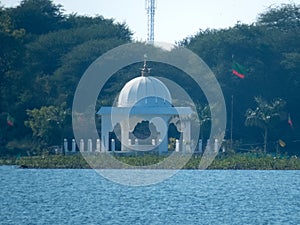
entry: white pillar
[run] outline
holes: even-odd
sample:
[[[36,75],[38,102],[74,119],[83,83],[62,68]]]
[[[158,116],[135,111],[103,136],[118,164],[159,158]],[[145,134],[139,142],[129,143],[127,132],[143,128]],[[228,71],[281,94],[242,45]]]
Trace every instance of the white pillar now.
[[[96,142],[96,151],[99,152],[101,151],[101,146],[100,139],[97,139]]]
[[[108,147],[109,143],[109,134],[107,133],[102,135],[101,136],[101,151],[105,152],[108,151],[109,145]]]
[[[165,151],[164,147],[165,147],[162,142],[164,141],[160,138],[158,140],[158,148],[159,154],[161,154]]]
[[[129,121],[125,120],[120,123],[121,129],[121,151],[126,151],[128,147],[126,146],[126,142],[129,138]]]
[[[215,139],[214,144],[214,151],[215,153],[218,152],[219,148],[219,144],[218,139]]]
[[[202,139],[199,139],[198,148],[199,153],[202,154],[202,145],[203,147],[202,143]]]
[[[76,152],[76,144],[75,139],[72,139],[72,151],[73,153]]]
[[[68,143],[67,139],[64,139],[64,150],[66,154],[68,151]]]
[[[155,146],[156,144],[155,139],[152,139],[152,145]]]
[[[131,146],[132,144],[132,140],[130,139],[128,139],[128,145]]]
[[[88,152],[92,152],[93,151],[92,146],[92,139],[88,139],[88,145],[87,143],[88,147],[87,145],[88,151]]]
[[[225,153],[226,152],[226,148],[223,144],[222,148],[222,152]]]
[[[191,152],[191,124],[190,120],[186,119],[185,121],[184,119],[183,126],[183,138],[185,141],[184,147],[187,152]]]
[[[80,151],[80,152],[84,152],[84,140],[82,139],[80,139],[80,149],[79,147]]]
[[[115,149],[115,139],[111,139],[111,151],[113,151],[114,153]]]
[[[163,115],[160,117],[156,117],[150,120],[150,122],[154,124],[158,132],[160,133],[158,142],[156,144],[158,147],[159,154],[167,153],[168,151],[168,122],[170,118],[171,117],[167,115]]]
[[[138,139],[135,139],[135,145],[139,145]]]
[[[207,141],[206,149],[205,150],[209,152],[211,151],[211,147],[210,140],[209,138]]]
[[[179,140],[176,139],[175,150],[177,152],[181,151],[180,150],[180,145]]]
[[[226,151],[226,142],[227,141],[223,140],[222,145],[222,152],[225,153]]]
[[[108,151],[109,147],[109,132],[113,129],[112,127],[111,120],[111,116],[105,115],[103,115],[101,119],[101,151],[105,152]]]

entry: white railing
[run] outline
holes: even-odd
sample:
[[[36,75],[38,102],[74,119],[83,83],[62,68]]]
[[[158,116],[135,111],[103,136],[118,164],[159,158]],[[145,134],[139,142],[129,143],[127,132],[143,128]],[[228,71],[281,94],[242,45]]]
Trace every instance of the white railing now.
[[[113,152],[118,151],[120,152],[121,150],[116,148],[116,140],[111,138],[110,143],[110,149],[101,149],[101,143],[100,139],[96,139],[95,144],[94,146],[93,144],[93,140],[91,139],[87,139],[87,145],[85,145],[85,143],[84,139],[80,139],[78,148],[80,153],[81,152],[108,152],[109,150]],[[63,147],[63,151],[68,154],[69,153],[74,153],[78,152],[77,149],[77,145],[75,139],[71,140],[71,147],[69,150],[69,144],[67,139],[64,139]],[[183,139],[181,143],[180,140],[176,139],[175,146],[175,152],[180,152],[184,153],[187,152],[187,145],[193,145],[195,144],[188,143],[184,140]],[[205,150],[207,151],[211,151],[218,152],[220,147],[220,145],[218,139],[215,139],[213,143],[208,139],[206,143]],[[198,147],[195,151],[201,154],[203,153],[203,141],[199,138]],[[133,144],[131,139],[128,140],[128,146],[132,145],[132,144],[136,146],[139,145],[138,139],[135,139]],[[157,140],[153,139],[152,138],[151,145],[155,147],[156,143],[157,142],[158,146],[162,142],[161,140],[155,141]],[[189,147],[193,148],[196,146],[191,146]],[[224,149],[221,150],[224,152]],[[141,145],[142,149],[143,145]],[[92,147],[95,146],[94,148]]]

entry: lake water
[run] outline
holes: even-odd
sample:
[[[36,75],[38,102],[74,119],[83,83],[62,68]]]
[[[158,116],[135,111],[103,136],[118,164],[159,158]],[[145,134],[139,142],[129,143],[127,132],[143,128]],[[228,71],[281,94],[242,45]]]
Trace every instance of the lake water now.
[[[189,224],[296,224],[300,224],[300,171],[206,171],[182,170],[169,179],[156,185],[141,187],[131,187],[117,184],[103,178],[93,170],[51,170],[19,169],[9,166],[2,166],[0,170],[0,224],[93,224]]]

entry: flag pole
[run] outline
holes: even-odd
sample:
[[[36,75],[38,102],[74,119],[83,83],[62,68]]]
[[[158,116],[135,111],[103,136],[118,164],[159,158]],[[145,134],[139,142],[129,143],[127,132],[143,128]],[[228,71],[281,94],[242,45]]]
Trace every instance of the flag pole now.
[[[231,99],[231,116],[230,125],[231,123],[230,128],[230,147],[232,151],[233,145],[233,105],[234,101],[232,100],[234,100],[234,96],[232,94]]]

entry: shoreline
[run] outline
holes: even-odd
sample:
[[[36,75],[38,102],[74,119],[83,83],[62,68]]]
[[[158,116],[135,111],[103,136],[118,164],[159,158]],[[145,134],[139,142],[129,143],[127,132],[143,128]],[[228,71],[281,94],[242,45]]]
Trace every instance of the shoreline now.
[[[16,169],[25,170],[143,170],[143,168],[119,168],[121,169],[113,168],[103,168],[99,169],[91,168],[49,168],[21,168],[20,166],[16,165],[6,165],[0,164],[0,168],[3,167],[15,167]],[[193,169],[183,168],[178,170],[189,171],[207,171],[205,170],[212,171],[300,171],[300,169],[213,169],[209,168],[203,169]],[[146,169],[149,170],[177,170],[175,169]]]
[[[84,157],[79,154],[77,155],[59,155],[37,156],[28,156],[16,158],[0,158],[0,165],[13,165],[21,169],[174,169],[197,170],[203,170],[203,168],[199,168],[201,157],[194,154],[182,168],[178,168],[179,163],[182,163],[186,158],[179,156],[175,158],[171,165],[161,167],[158,163],[164,160],[164,156],[151,155],[141,156],[132,156],[128,157],[124,156],[115,156],[119,163],[113,164],[109,164],[105,157],[96,157],[92,155]],[[264,155],[240,153],[228,156],[225,155],[217,156],[209,166],[204,169],[211,170],[300,170],[300,158],[295,157]]]

